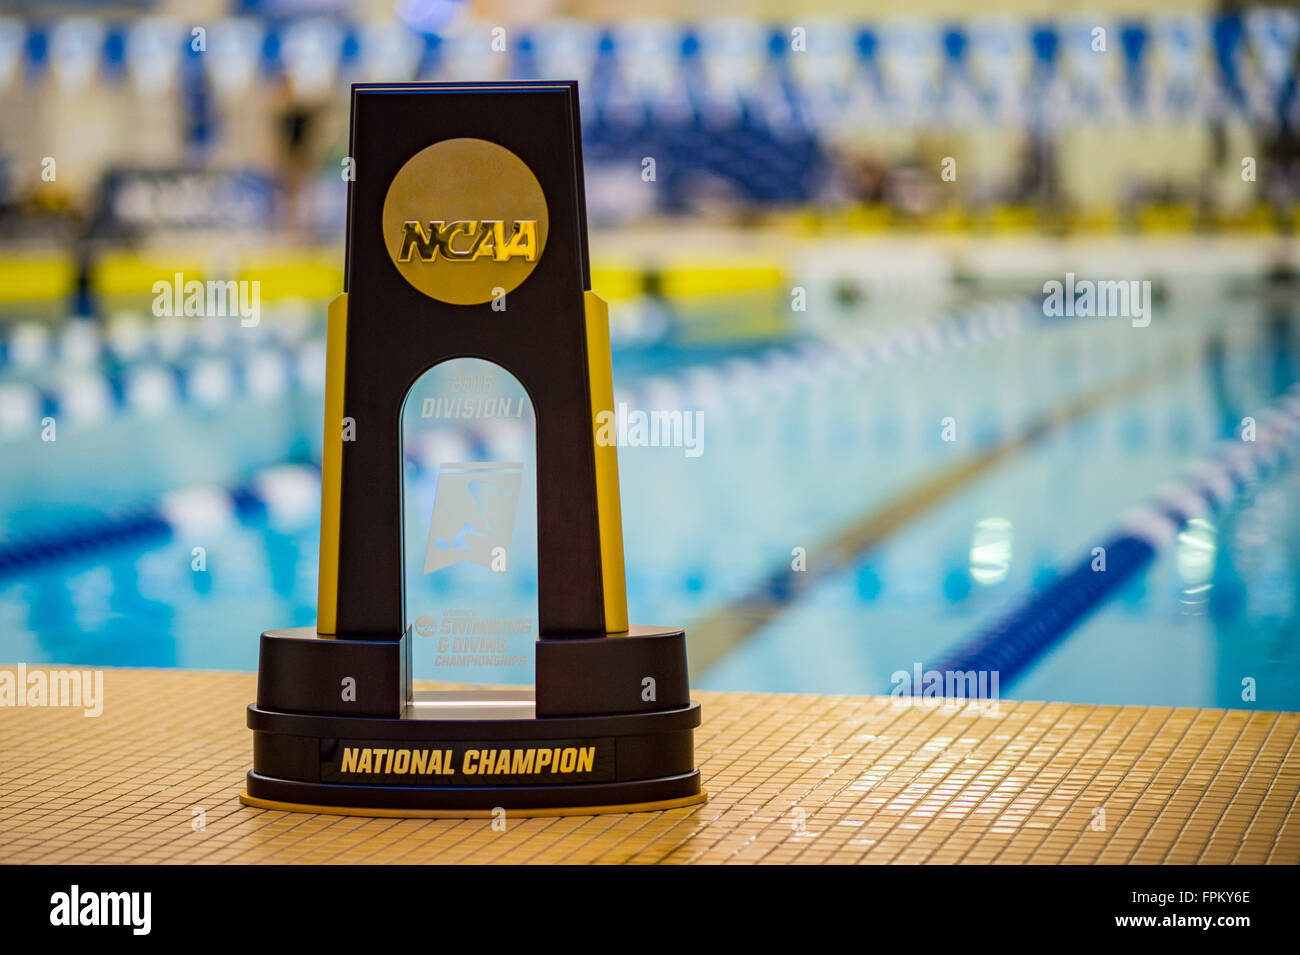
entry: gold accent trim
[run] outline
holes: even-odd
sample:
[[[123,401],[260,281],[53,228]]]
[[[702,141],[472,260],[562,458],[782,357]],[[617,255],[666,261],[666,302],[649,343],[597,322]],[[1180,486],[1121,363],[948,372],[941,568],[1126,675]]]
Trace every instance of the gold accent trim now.
[[[584,292],[584,315],[591,400],[598,527],[599,531],[605,632],[612,633],[627,631],[628,625],[620,497],[618,478],[617,449],[615,445],[602,446],[594,440],[599,428],[596,417],[601,411],[614,412],[611,347],[607,303],[593,291]]]
[[[467,810],[391,809],[329,806],[293,803],[252,797],[245,791],[240,792],[239,801],[246,806],[277,811],[304,812],[317,814],[390,818],[493,818],[493,810]],[[703,804],[709,798],[706,790],[696,795],[658,801],[597,806],[506,810],[507,816],[546,817],[661,811]]]
[[[318,591],[317,633],[334,636],[336,630],[340,537],[344,399],[346,373],[348,293],[340,293],[329,303],[327,315],[327,346],[324,427],[322,459],[322,501]]]

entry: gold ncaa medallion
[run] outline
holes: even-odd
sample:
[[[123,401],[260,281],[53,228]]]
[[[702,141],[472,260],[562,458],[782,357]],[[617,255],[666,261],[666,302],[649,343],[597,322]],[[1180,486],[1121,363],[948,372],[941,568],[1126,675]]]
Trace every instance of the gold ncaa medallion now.
[[[514,290],[533,272],[545,246],[548,221],[546,199],[537,178],[519,156],[499,145],[482,139],[459,138],[441,141],[418,152],[401,167],[389,187],[382,213],[383,239],[394,265],[408,283],[424,294],[442,302],[459,305],[482,305]]]

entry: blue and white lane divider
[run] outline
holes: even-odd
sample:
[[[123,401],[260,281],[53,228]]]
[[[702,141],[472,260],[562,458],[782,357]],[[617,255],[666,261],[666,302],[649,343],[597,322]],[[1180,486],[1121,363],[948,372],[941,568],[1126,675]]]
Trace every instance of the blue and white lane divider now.
[[[159,543],[178,537],[193,539],[236,525],[268,526],[288,533],[312,527],[319,522],[321,499],[321,475],[319,463],[288,463],[261,470],[250,481],[230,487],[198,485],[164,494],[156,504],[58,522],[56,527],[35,529],[0,540],[0,580],[27,573],[54,562],[75,559],[119,547]],[[436,474],[437,466],[414,453],[405,456],[411,477],[425,480]],[[483,450],[467,442],[458,460]]]
[[[115,414],[156,412],[186,401],[215,406],[241,392],[270,395],[294,388],[323,389],[324,342],[310,337],[291,345],[264,347],[234,359],[210,357],[187,366],[143,365],[106,376],[87,371],[52,394],[21,383],[0,384],[0,440],[32,426],[44,413],[89,422]],[[1037,310],[1021,299],[981,303],[921,325],[866,333],[838,347],[815,343],[772,352],[761,360],[736,359],[722,369],[694,368],[672,379],[657,377],[644,381],[632,392],[620,390],[616,399],[635,405],[638,398],[654,407],[673,406],[679,401],[725,400],[831,374],[860,374],[863,370],[1020,335],[1033,326]],[[319,510],[319,469],[313,464],[290,464],[265,470],[250,482],[233,488],[195,487],[168,493],[155,505],[89,517],[0,541],[0,578],[23,574],[49,563],[103,552],[118,546],[136,546],[235,522],[315,520]],[[406,460],[418,477],[437,470],[426,449],[414,446]],[[468,423],[466,456],[491,445],[491,435]]]
[[[229,488],[202,485],[165,494],[157,504],[60,523],[57,528],[32,530],[0,542],[0,579],[27,573],[54,562],[84,557],[119,547],[158,543],[177,537],[193,537],[237,523],[246,524],[263,522],[282,529],[306,528],[319,519],[320,497],[320,468],[314,464],[287,464],[265,469],[248,482]]]
[[[94,424],[125,415],[149,416],[184,406],[216,408],[242,396],[272,398],[299,391],[324,391],[325,346],[322,338],[288,344],[270,343],[239,355],[203,355],[191,361],[161,364],[150,362],[100,369],[92,368],[68,369],[47,386],[23,381],[0,382],[0,441],[39,434],[44,416],[75,425]]]
[[[0,381],[0,441],[38,434],[45,416],[74,425],[94,425],[124,415],[148,416],[183,407],[217,408],[241,396],[268,398],[301,391],[320,393],[324,388],[325,344],[319,329],[299,321],[232,354],[211,350],[220,343],[186,334],[175,319],[147,332],[134,323],[130,346],[121,342],[109,349],[114,360],[100,366],[98,337],[92,342],[77,334],[76,361],[66,352],[51,383],[38,385],[24,380]],[[670,376],[655,376],[616,390],[616,400],[635,408],[671,408],[758,402],[768,393],[786,391],[826,376],[850,375],[1023,334],[1041,319],[1041,310],[1024,298],[974,304],[923,323],[861,332],[836,343],[809,343],[774,348],[755,358],[735,358],[720,368],[695,367]],[[44,352],[29,343],[28,368]]]
[[[1068,635],[1080,623],[1157,558],[1191,520],[1216,513],[1238,498],[1250,485],[1290,464],[1300,450],[1300,385],[1296,385],[1270,405],[1257,419],[1255,441],[1236,439],[1219,442],[1211,456],[1192,465],[1184,479],[1160,489],[1149,504],[1129,512],[1104,545],[1105,570],[1095,570],[1093,553],[1051,584],[1023,599],[1019,604],[951,650],[934,668],[940,672],[959,671],[998,672],[1000,685],[1005,688]]]
[[[268,305],[256,326],[244,327],[238,318],[207,316],[153,318],[141,313],[121,312],[104,321],[73,316],[61,321],[36,321],[0,322],[0,371],[14,373],[58,367],[85,368],[101,362],[172,361],[197,352],[226,352],[276,343],[286,345],[324,334],[324,314],[310,303],[295,299]]]
[[[324,341],[311,338],[293,344],[265,346],[237,358],[208,357],[185,366],[147,364],[104,375],[86,370],[67,380],[64,388],[49,393],[23,383],[0,384],[0,440],[29,428],[45,414],[88,423],[121,413],[154,413],[187,401],[214,407],[241,393],[270,396],[298,388],[323,389]],[[976,304],[924,324],[866,333],[840,345],[810,344],[773,351],[760,360],[736,359],[720,370],[695,368],[673,378],[658,377],[645,380],[631,392],[620,389],[616,400],[655,407],[756,395],[828,374],[860,374],[865,370],[1020,335],[1033,326],[1037,310],[1021,299]],[[188,531],[236,520],[243,522],[283,515],[309,498],[313,516],[319,505],[319,470],[311,465],[287,465],[267,470],[249,483],[234,488],[196,487],[166,494],[157,505],[89,518],[0,542],[0,577],[23,573],[50,562],[96,553],[115,547],[168,539],[181,528]],[[406,458],[417,474],[430,472],[437,466],[416,448]],[[467,453],[490,443],[491,436],[469,427]]]
[[[695,366],[670,375],[648,376],[629,387],[616,385],[614,402],[640,409],[731,406],[754,407],[769,395],[795,392],[802,386],[825,378],[860,377],[871,370],[941,355],[972,346],[1016,338],[1044,322],[1041,306],[1033,299],[1017,297],[968,305],[924,321],[881,328],[846,330],[833,341],[818,340],[773,347],[757,355],[731,358],[718,366]]]

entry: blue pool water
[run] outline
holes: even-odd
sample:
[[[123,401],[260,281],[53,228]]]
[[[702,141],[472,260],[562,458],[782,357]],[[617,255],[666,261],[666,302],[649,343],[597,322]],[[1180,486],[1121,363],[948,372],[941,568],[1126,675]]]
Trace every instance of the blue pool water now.
[[[843,693],[889,692],[896,672],[929,665],[1107,541],[1130,513],[1180,477],[1295,382],[1297,335],[1288,307],[1239,298],[1166,302],[1146,329],[1118,319],[1051,320],[1026,303],[973,304],[940,312],[854,307],[816,334],[735,345],[655,345],[615,351],[616,398],[635,408],[700,411],[703,428],[698,456],[679,446],[619,448],[629,607],[632,622],[682,625],[692,643],[693,684],[700,688]],[[255,669],[259,631],[314,623],[320,492],[311,475],[321,444],[321,330],[313,304],[280,329],[132,350],[114,348],[86,359],[0,367],[0,533],[0,662]],[[1074,701],[1300,709],[1300,475],[1284,460],[1166,542],[1152,562],[1000,691],[1003,696]],[[493,459],[513,446],[530,474],[530,447],[498,426],[419,457],[408,402],[406,527],[408,620],[453,616],[465,606],[531,627],[508,636],[508,665],[438,665],[437,635],[416,638],[416,676],[484,682],[530,682],[536,611],[533,494],[523,481],[507,575],[462,563],[430,576],[422,573],[439,462]],[[34,421],[56,407],[57,440],[43,442]],[[745,621],[738,638],[718,621]],[[71,542],[49,554],[39,542]]]

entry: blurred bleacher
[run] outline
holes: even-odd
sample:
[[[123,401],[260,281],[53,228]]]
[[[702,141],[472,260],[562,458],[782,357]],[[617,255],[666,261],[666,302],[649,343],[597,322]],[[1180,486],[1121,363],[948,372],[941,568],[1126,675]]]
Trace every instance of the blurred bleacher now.
[[[470,19],[465,4],[397,4],[398,16],[232,16],[193,24],[178,17],[25,14],[0,21],[0,299],[30,301],[81,289],[112,295],[173,267],[162,259],[200,250],[188,271],[236,275],[256,248],[259,277],[296,295],[323,295],[338,285],[335,253],[345,218],[348,84],[359,81],[572,78],[580,83],[589,216],[594,228],[617,226],[620,237],[689,216],[693,243],[708,247],[714,227],[750,235],[769,225],[804,237],[837,233],[1066,235],[1292,232],[1300,207],[1297,75],[1300,11],[1287,5],[1179,13],[1175,4],[1135,4],[1141,15],[834,17],[548,20],[533,24]],[[606,281],[645,291],[645,249],[664,244],[658,232],[622,258],[616,241],[606,257]]]
[[[1300,11],[1290,7],[1257,7],[1229,14],[1162,14],[1139,20],[1071,15],[1054,21],[975,16],[958,22],[906,18],[872,23],[801,17],[798,26],[739,18],[683,23],[656,20],[552,21],[531,28],[460,20],[434,25],[391,20],[361,23],[335,17],[274,20],[235,18],[195,26],[167,19],[0,19],[0,147],[5,161],[4,196],[7,207],[33,200],[46,156],[62,159],[66,198],[83,199],[109,167],[134,164],[160,168],[188,165],[273,169],[259,115],[275,109],[277,85],[286,82],[296,100],[329,111],[352,81],[575,77],[582,85],[587,161],[596,184],[614,169],[640,179],[645,157],[656,160],[655,183],[642,202],[598,202],[604,219],[677,211],[696,203],[783,204],[880,200],[902,215],[927,204],[909,191],[909,164],[935,162],[919,179],[935,185],[945,145],[958,160],[957,195],[966,203],[1056,200],[1084,209],[1141,199],[1195,201],[1218,137],[1241,142],[1241,150],[1218,144],[1227,171],[1239,176],[1242,156],[1263,162],[1274,139],[1291,136],[1297,115],[1296,66]],[[1086,140],[1122,141],[1136,132],[1147,145],[1145,169],[1103,185]],[[315,160],[336,175],[345,115],[331,117]],[[1207,155],[1183,156],[1177,145],[1200,139]]]

